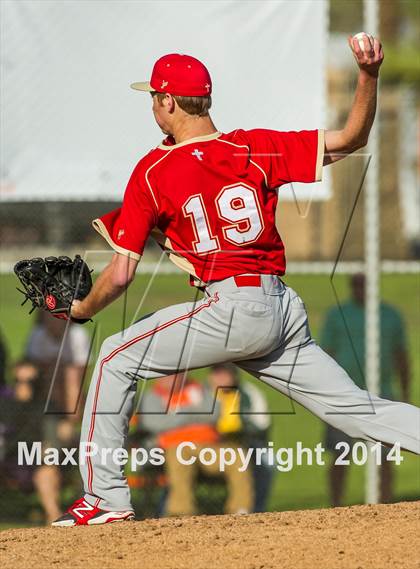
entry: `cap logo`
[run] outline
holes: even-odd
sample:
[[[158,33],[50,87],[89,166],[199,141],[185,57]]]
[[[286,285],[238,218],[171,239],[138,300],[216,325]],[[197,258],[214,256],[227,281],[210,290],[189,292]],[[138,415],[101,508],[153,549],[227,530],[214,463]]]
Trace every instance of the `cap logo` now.
[[[207,91],[208,93],[210,89],[210,84],[207,83],[205,86],[205,87]]]
[[[168,85],[168,81],[163,80],[161,85],[161,89],[163,89]]]

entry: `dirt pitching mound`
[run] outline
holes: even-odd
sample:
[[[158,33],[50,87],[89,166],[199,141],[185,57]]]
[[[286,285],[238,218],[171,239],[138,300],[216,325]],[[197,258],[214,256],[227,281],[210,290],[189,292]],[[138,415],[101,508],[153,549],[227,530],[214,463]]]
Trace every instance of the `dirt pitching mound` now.
[[[191,517],[131,522],[94,527],[17,529],[0,532],[0,566],[4,569],[27,568],[31,567],[68,569],[112,569],[116,568],[167,569],[334,569],[408,569],[420,567],[420,502],[373,506],[357,506],[344,508],[232,516]]]

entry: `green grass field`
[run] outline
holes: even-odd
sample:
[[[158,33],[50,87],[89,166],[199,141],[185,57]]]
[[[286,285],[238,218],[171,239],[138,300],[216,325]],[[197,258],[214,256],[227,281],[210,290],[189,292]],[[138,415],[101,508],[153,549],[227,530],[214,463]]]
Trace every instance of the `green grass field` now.
[[[127,298],[116,302],[95,319],[95,324],[86,325],[91,332],[97,326],[97,347],[103,338],[119,330],[134,319],[167,305],[193,299],[196,291],[189,286],[184,275],[164,275],[156,277],[148,290],[151,278],[147,275],[139,275],[129,290]],[[407,326],[410,351],[411,377],[411,402],[420,405],[420,341],[419,324],[420,320],[419,291],[419,277],[415,275],[385,275],[381,283],[383,300],[393,304],[402,312]],[[299,466],[288,473],[277,473],[270,505],[271,509],[276,510],[323,507],[328,505],[327,466]],[[28,317],[26,307],[20,308],[21,296],[15,289],[16,279],[11,274],[0,278],[1,306],[1,330],[7,341],[11,361],[21,355],[33,318]],[[323,439],[323,423],[297,405],[295,415],[273,415],[272,441],[275,447],[295,447],[297,441],[302,441],[305,446],[312,448]],[[316,339],[326,309],[335,303],[332,287],[328,276],[314,275],[298,275],[287,277],[286,282],[298,291],[305,301],[309,315],[312,332]],[[405,453],[403,464],[395,468],[395,499],[414,499],[420,497],[420,458]],[[352,465],[346,497],[346,503],[353,504],[363,502],[364,488],[364,468]],[[284,412],[291,408],[290,401],[274,390],[260,384],[269,399],[270,409],[274,412]],[[333,281],[340,299],[347,299],[347,277],[338,275]],[[197,370],[193,376],[200,378],[205,376],[207,370]]]

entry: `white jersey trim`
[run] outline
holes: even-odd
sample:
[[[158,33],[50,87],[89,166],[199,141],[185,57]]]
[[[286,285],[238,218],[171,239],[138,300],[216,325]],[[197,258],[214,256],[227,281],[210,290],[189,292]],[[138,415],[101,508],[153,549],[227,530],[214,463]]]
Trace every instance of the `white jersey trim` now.
[[[169,155],[169,153],[167,153],[154,162],[153,164],[149,166],[145,173],[145,180],[149,188],[150,192],[152,195],[157,211],[157,215],[159,215],[159,208],[157,200],[154,192],[148,177],[151,170],[154,167],[161,161]]]
[[[204,142],[213,140],[218,138],[223,134],[218,131],[208,135],[198,136],[170,146],[165,145],[162,143],[156,148],[162,149],[168,151],[190,144],[200,142]]]
[[[92,225],[97,232],[101,235],[116,252],[124,255],[134,259],[138,261],[141,257],[141,255],[130,250],[121,247],[114,242],[109,233],[103,222],[99,219],[95,219],[92,221]]]
[[[170,240],[159,228],[155,227],[151,232],[151,236],[163,249],[167,255],[170,261],[176,265],[177,267],[186,272],[197,279],[198,279],[195,269],[192,263],[185,258],[182,254],[174,249]]]
[[[323,165],[325,150],[325,131],[322,129],[318,129],[318,136],[317,157],[316,162],[315,179],[314,181],[318,182],[322,180],[323,169]]]

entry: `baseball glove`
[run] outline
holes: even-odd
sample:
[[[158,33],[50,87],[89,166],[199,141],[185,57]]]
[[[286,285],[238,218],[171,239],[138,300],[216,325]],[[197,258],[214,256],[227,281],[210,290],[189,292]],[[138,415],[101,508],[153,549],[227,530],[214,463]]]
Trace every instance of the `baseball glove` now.
[[[31,314],[35,308],[45,309],[55,317],[80,323],[85,323],[90,319],[75,319],[70,316],[70,311],[73,300],[81,300],[86,297],[92,286],[91,271],[80,255],[76,255],[73,261],[67,256],[39,258],[18,261],[14,267],[14,271],[25,289],[17,289],[25,295],[24,305],[29,299],[32,303]]]

